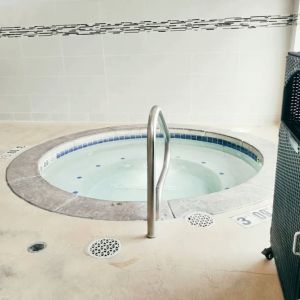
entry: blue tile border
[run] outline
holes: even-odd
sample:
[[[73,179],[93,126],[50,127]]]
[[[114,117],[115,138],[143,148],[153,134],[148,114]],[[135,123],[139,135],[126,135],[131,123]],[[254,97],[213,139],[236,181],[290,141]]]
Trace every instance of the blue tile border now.
[[[191,134],[179,133],[173,133],[175,132],[170,133],[171,139],[179,139],[197,141],[206,143],[215,144],[225,147],[233,149],[242,153],[246,155],[255,161],[259,161],[257,155],[244,147],[224,139],[207,136]],[[81,144],[64,150],[56,154],[56,158],[58,159],[68,154],[78,150],[99,144],[104,143],[113,142],[123,140],[144,139],[148,138],[146,134],[126,134],[128,135],[115,136],[94,140],[89,142],[85,142]],[[162,133],[157,134],[157,138],[163,138],[164,136]]]

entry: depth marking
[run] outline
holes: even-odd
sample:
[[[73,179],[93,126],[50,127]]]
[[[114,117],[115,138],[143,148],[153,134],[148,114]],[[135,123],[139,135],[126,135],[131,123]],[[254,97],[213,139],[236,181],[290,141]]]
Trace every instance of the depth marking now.
[[[270,205],[247,212],[243,214],[231,217],[232,220],[236,223],[244,228],[249,228],[260,224],[266,221],[267,221],[271,220],[272,216],[272,205]]]

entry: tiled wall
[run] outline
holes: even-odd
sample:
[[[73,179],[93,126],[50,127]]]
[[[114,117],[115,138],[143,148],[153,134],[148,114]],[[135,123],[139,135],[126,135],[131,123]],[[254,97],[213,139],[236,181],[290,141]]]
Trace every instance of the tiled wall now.
[[[292,37],[293,41],[293,51],[295,51],[299,52],[300,50],[300,28],[299,23],[296,27],[294,26],[293,26],[294,28]],[[299,14],[300,5],[299,0],[294,0],[294,6],[293,10],[298,12]]]
[[[168,122],[193,123],[208,125],[255,125],[270,124],[278,120],[281,106],[286,53],[290,49],[294,17],[294,1],[290,0],[210,0],[51,0],[1,0],[0,5],[0,90],[0,120],[35,121],[71,121],[124,122],[146,122],[151,105],[158,104],[163,108]],[[139,28],[138,33],[129,33],[132,28]]]

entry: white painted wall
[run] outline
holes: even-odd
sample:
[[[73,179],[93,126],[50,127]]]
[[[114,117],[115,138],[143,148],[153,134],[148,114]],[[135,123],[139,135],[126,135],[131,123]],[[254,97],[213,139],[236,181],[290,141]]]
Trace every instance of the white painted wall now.
[[[20,38],[0,38],[0,120],[35,121],[81,121],[118,122],[146,122],[151,105],[158,104],[163,108],[168,122],[193,123],[207,125],[269,125],[279,120],[281,105],[286,53],[291,49],[292,27],[266,28],[234,30],[197,31],[84,36]],[[294,0],[288,0],[140,0],[0,0],[0,26],[9,26],[50,25],[55,24],[157,20],[200,18],[217,18],[258,15],[287,15],[294,12]]]
[[[296,51],[299,52],[300,50],[300,27],[298,23],[297,26],[293,26],[292,35],[292,51]],[[293,10],[299,14],[299,8],[300,10],[299,4],[299,0],[294,0],[294,6]]]

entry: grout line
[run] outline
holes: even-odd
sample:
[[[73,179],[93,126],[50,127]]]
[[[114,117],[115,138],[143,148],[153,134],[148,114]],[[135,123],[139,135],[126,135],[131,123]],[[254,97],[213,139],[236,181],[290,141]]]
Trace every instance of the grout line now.
[[[60,52],[60,56],[62,60],[63,73],[62,78],[64,87],[66,84],[66,77],[67,79],[66,71],[66,67],[64,49],[63,44],[62,37],[59,38]],[[68,88],[66,91],[65,95],[62,96],[65,97],[67,101],[67,111],[66,113],[62,112],[58,112],[61,114],[66,114],[66,121],[70,121],[71,117],[71,96]],[[53,120],[53,117],[54,113],[52,113],[50,117],[51,120]],[[54,4],[56,10],[56,1]]]
[[[105,95],[105,106],[104,111],[105,109],[104,117],[104,121],[106,121],[108,117],[108,115],[107,115],[109,110],[110,96],[108,85],[108,79],[106,62],[105,49],[104,45],[105,41],[104,37],[102,36],[101,35],[102,52],[102,56],[104,73],[104,77]]]
[[[73,196],[65,201],[64,203],[60,205],[52,211],[57,212],[59,212],[57,211],[61,209],[70,203],[74,200],[75,200],[80,197],[77,196],[79,195],[74,195],[76,196]]]
[[[254,275],[267,276],[272,277],[276,276],[277,278],[277,275],[275,274],[265,273],[250,271],[234,270],[228,270],[216,269],[214,270],[218,272],[235,273],[241,273],[245,274]]]

